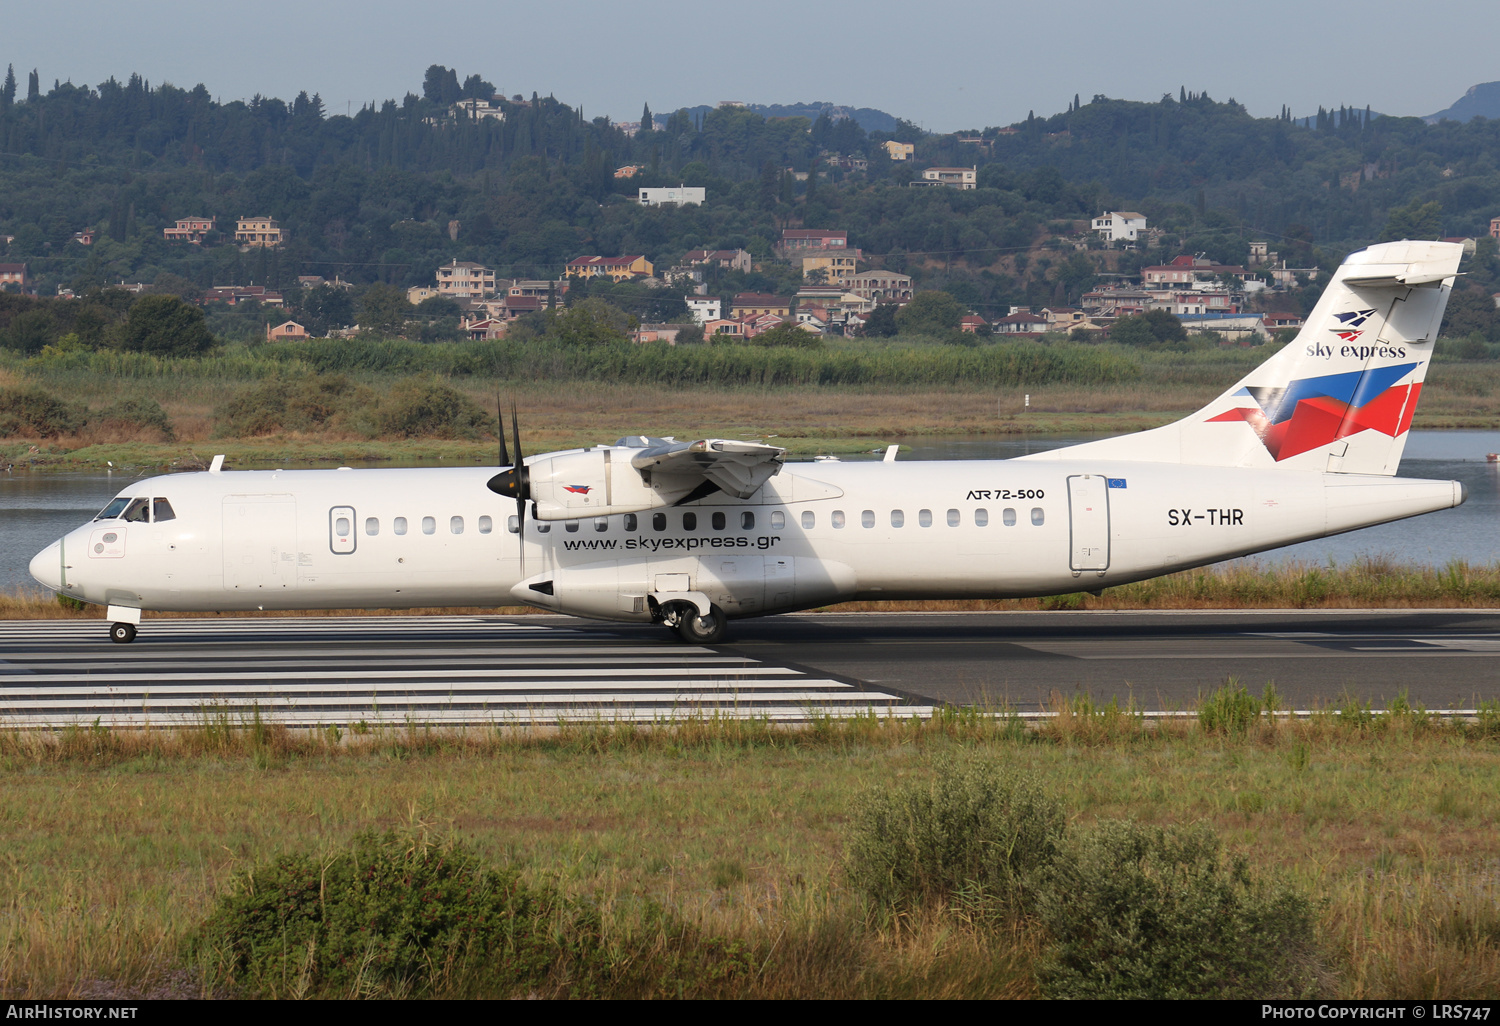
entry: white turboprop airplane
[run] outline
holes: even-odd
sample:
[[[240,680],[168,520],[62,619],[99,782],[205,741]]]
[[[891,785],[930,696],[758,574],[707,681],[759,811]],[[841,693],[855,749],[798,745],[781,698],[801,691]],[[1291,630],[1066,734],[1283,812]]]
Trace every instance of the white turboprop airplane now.
[[[35,579],[66,596],[106,606],[114,641],[132,641],[143,610],[224,611],[522,604],[599,620],[664,623],[685,640],[710,644],[724,637],[726,621],[856,599],[999,598],[1093,591],[1255,552],[1456,506],[1466,498],[1461,483],[1394,478],[1463,249],[1455,244],[1408,241],[1377,245],[1349,256],[1294,341],[1196,414],[1162,428],[1004,461],[902,462],[837,462],[786,463],[780,447],[739,441],[625,437],[615,444],[524,457],[501,454],[502,468],[228,472],[219,456],[209,471],[133,481],[95,519],[42,550],[29,565]]]

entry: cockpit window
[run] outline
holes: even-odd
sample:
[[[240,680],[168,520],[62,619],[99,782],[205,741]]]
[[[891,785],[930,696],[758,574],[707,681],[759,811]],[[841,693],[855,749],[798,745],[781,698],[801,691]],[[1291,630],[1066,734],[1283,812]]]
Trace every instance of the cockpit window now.
[[[128,506],[120,517],[123,521],[145,523],[149,521],[149,498],[136,498],[131,500]]]
[[[97,520],[113,519],[118,517],[130,501],[128,497],[117,497],[110,502],[95,518]]]
[[[158,523],[175,519],[175,514],[169,501],[164,498],[155,498],[153,501],[153,522]]]

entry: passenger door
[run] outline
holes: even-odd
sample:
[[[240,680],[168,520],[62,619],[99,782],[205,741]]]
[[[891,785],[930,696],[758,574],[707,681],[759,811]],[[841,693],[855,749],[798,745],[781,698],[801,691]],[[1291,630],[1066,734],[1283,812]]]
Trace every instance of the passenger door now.
[[[1070,528],[1070,567],[1075,572],[1108,570],[1109,562],[1110,527],[1108,504],[1108,479],[1102,475],[1087,474],[1068,477]]]

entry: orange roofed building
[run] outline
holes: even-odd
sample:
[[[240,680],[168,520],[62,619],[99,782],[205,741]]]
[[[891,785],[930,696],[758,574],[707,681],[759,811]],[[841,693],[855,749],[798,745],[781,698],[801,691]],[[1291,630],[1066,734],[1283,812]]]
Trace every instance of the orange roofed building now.
[[[201,245],[205,234],[214,229],[215,219],[204,217],[188,217],[176,219],[176,227],[163,229],[164,238],[168,241],[182,241]]]
[[[267,325],[267,341],[306,340],[309,336],[304,326],[294,321],[288,321],[274,327]]]
[[[642,255],[626,255],[617,257],[583,256],[573,259],[566,265],[565,274],[570,277],[585,278],[608,277],[615,282],[634,277],[651,277],[654,272],[653,264]]]

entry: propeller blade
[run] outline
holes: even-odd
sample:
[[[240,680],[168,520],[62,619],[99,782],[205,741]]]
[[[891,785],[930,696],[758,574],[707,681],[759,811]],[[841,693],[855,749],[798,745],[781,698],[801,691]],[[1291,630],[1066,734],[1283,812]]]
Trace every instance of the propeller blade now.
[[[525,566],[526,562],[525,545],[525,508],[526,504],[524,500],[517,499],[518,538],[520,569],[520,576],[523,581],[527,576]]]
[[[517,408],[512,404],[512,430],[515,444],[516,458],[513,472],[515,476],[516,486],[515,492],[517,504],[519,526],[518,539],[520,547],[520,569],[523,580],[525,576],[525,526],[527,501],[530,497],[529,486],[529,478],[524,463],[524,457],[519,432]]]
[[[497,395],[497,424],[499,439],[499,465],[505,467],[511,466],[506,443],[506,438],[503,420],[503,410],[500,406],[498,393]]]

